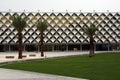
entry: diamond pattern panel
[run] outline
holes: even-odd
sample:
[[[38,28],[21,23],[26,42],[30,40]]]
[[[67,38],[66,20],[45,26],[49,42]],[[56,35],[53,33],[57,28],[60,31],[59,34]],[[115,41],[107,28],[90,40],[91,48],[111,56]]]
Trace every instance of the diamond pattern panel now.
[[[47,43],[88,43],[89,41],[87,36],[84,32],[84,29],[85,25],[90,25],[89,21],[90,22],[91,22],[99,25],[99,29],[95,36],[94,36],[96,44],[97,43],[120,43],[120,13],[27,13],[29,12],[23,13],[16,13],[10,12],[12,13],[6,12],[0,12],[0,43],[3,44],[15,44],[18,42],[17,37],[17,31],[11,26],[12,20],[11,22],[10,17],[16,15],[20,15],[23,17],[27,17],[28,19],[27,23],[27,27],[23,30],[23,42],[24,44],[35,43],[39,43],[40,38],[39,37],[40,34],[38,30],[34,27],[34,23],[39,19],[47,20],[47,21],[50,25],[45,32],[44,31],[45,37],[44,42]]]

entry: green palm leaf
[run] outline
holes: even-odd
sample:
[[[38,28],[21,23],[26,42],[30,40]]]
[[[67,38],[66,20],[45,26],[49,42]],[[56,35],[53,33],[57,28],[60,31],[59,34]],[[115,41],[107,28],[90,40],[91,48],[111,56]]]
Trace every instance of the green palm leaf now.
[[[12,19],[13,22],[12,23],[13,27],[19,32],[22,32],[23,30],[27,25],[26,23],[27,19],[25,18],[20,17],[22,16],[13,16]]]
[[[85,32],[89,37],[93,37],[91,36],[95,35],[95,33],[98,29],[97,26],[96,28],[94,24],[89,25],[91,26],[86,26],[85,31]]]
[[[36,26],[38,30],[42,33],[47,29],[48,25],[47,21],[39,21],[39,19],[36,23]]]

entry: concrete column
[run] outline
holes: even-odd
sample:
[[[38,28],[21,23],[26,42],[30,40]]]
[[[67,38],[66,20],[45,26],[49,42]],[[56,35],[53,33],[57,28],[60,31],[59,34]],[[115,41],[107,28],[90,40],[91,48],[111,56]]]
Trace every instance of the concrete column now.
[[[120,50],[120,43],[119,45],[119,52]]]
[[[94,51],[96,51],[96,44],[94,44]]]
[[[25,49],[25,45],[23,45],[23,49],[24,53],[26,50]]]
[[[38,49],[38,53],[39,51],[39,44],[37,48],[38,48],[37,51]]]
[[[68,45],[66,45],[66,51],[68,51]]]
[[[52,45],[52,50],[54,53],[54,45]]]
[[[8,45],[9,49],[9,53],[11,50],[11,49],[10,45]]]
[[[82,52],[82,44],[80,44],[80,49]]]
[[[120,50],[120,43],[119,45],[119,52]]]
[[[108,43],[108,51],[110,51],[110,45]]]

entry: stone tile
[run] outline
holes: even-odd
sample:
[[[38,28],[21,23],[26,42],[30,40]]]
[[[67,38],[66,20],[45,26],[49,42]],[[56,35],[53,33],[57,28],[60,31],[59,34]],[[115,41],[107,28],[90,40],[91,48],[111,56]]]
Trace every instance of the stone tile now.
[[[69,77],[55,75],[52,75],[40,73],[30,72],[26,71],[14,70],[10,69],[6,69],[0,68],[0,80],[88,80],[86,79],[77,78]]]

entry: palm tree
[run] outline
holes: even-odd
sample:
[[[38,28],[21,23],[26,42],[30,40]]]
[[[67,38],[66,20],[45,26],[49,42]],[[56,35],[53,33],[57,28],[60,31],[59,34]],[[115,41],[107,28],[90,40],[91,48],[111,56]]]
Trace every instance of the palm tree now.
[[[36,23],[36,26],[37,28],[40,32],[40,46],[39,44],[40,48],[39,46],[39,52],[41,49],[41,57],[45,56],[44,55],[43,50],[44,43],[43,45],[44,37],[44,31],[47,29],[48,25],[47,21],[42,21],[38,20]]]
[[[19,41],[18,48],[19,52],[18,57],[18,59],[22,59],[22,32],[23,30],[26,26],[26,20],[28,19],[24,18],[21,18],[23,17],[16,15],[18,16],[13,16],[12,19],[12,23],[13,27],[17,30],[18,34],[18,43]]]
[[[96,25],[92,24],[90,26],[86,26],[85,31],[86,34],[88,35],[90,44],[90,50],[89,57],[95,56],[94,55],[94,40],[93,36],[94,36],[96,31],[97,31],[98,28],[94,26]]]

